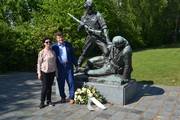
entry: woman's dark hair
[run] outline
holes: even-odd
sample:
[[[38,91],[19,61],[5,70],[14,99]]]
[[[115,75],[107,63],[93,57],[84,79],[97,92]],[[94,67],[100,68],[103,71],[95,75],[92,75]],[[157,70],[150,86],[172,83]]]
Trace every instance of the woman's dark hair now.
[[[50,40],[51,41],[49,37],[45,37],[44,39],[43,37],[42,43],[45,43],[46,40]]]

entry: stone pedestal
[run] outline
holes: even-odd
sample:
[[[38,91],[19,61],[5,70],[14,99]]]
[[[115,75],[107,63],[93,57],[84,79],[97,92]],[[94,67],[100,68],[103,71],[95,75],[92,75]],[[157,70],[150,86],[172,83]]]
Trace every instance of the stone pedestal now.
[[[129,102],[128,101],[132,99],[136,93],[136,82],[134,81],[130,81],[132,82],[127,83],[129,84],[119,85],[118,84],[116,85],[103,84],[92,82],[85,83],[90,86],[95,86],[95,87],[99,92],[100,90],[100,92],[107,100],[109,102],[122,105],[125,105]]]
[[[118,79],[117,76],[112,75],[108,76],[94,77],[89,77],[83,74],[75,74],[75,89],[80,88],[84,85],[93,86],[106,98],[108,102],[117,104],[121,105],[125,105],[136,95],[137,91],[137,83],[133,80],[132,80],[128,83],[121,85],[121,81],[119,77]],[[59,91],[57,82],[55,79],[56,83],[56,95],[59,96]],[[68,97],[68,87],[66,83],[65,87],[65,91]]]
[[[81,74],[83,75],[75,75],[75,80],[76,88],[80,88],[81,87],[85,84],[89,86],[95,86],[95,87],[107,100],[109,102],[122,105],[125,105],[136,95],[137,91],[137,83],[135,81],[131,80],[130,82],[123,85],[121,85],[121,81],[118,82],[114,76],[114,75],[99,77],[86,77],[88,76]],[[111,81],[110,79],[111,77]],[[119,81],[119,78],[118,79]]]

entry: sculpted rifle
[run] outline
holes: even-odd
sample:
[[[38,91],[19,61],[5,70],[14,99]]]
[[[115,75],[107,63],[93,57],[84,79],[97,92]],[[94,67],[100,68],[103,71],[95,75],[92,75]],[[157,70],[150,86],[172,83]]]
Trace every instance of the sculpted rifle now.
[[[89,31],[88,34],[92,34],[91,33],[95,35],[101,36],[102,32],[101,30],[95,30],[87,25],[83,22],[78,19],[71,14],[70,13],[66,13],[77,22],[82,25]]]

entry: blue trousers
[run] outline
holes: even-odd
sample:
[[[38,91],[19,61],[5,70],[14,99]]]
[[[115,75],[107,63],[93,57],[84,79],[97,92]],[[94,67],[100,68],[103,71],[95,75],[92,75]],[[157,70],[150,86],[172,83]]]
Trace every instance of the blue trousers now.
[[[61,98],[66,98],[65,89],[65,81],[67,82],[69,89],[69,99],[74,99],[74,80],[73,67],[72,65],[64,64],[60,64],[62,65],[58,66],[58,76],[57,80],[59,88],[59,90]]]

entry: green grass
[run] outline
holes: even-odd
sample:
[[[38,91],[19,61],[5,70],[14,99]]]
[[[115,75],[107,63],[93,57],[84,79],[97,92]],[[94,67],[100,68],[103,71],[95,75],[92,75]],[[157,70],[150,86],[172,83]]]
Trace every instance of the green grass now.
[[[147,50],[136,52],[133,53],[133,69],[132,78],[136,79],[138,81],[144,81],[148,82],[153,81],[154,84],[166,85],[173,86],[180,86],[180,48],[162,48],[160,49],[155,49]]]

